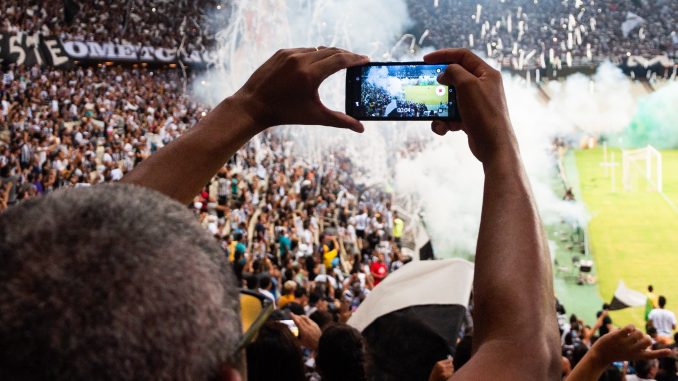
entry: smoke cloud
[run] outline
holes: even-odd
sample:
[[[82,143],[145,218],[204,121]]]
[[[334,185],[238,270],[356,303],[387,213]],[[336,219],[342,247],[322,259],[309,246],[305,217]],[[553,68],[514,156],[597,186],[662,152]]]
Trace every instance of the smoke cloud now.
[[[389,95],[396,97],[401,97],[403,93],[402,82],[398,79],[388,75],[388,67],[381,67],[371,67],[368,71],[366,82],[370,84],[374,85],[379,88],[385,89]]]

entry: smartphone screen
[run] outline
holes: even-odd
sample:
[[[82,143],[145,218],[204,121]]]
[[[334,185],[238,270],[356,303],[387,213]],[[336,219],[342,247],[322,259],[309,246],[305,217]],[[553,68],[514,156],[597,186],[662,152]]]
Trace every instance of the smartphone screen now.
[[[447,64],[427,64],[419,62],[378,63],[374,62],[363,66],[354,67],[347,69],[346,84],[346,114],[360,120],[408,120],[459,119],[456,104],[455,89],[438,83],[436,77],[446,69]]]
[[[293,336],[298,337],[299,335],[299,330],[293,320],[280,320],[279,322],[285,325],[286,325],[293,335]]]

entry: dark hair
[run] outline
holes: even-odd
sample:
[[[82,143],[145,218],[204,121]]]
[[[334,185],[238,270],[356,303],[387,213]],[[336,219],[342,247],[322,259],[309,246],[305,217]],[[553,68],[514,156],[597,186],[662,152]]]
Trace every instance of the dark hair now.
[[[259,283],[259,279],[254,275],[251,274],[246,277],[246,285],[247,289],[251,290],[255,290],[258,287]]]
[[[288,302],[285,306],[284,308],[297,315],[304,315],[305,313],[303,306],[298,303],[294,302]]]
[[[663,296],[659,296],[658,299],[658,304],[660,308],[664,308],[666,304],[667,299]]]
[[[308,317],[319,326],[321,330],[325,329],[334,322],[333,315],[326,311],[321,311],[317,310]]]
[[[271,282],[271,277],[267,275],[266,275],[259,277],[259,287],[262,289],[266,289],[271,285],[272,281]]]
[[[234,285],[234,276],[218,244],[199,224],[185,206],[151,189],[125,184],[106,184],[51,193],[44,197],[29,200],[0,213],[0,369],[1,378],[14,380],[159,379],[213,379],[222,373],[224,365],[240,362],[235,348],[241,335],[238,292]]]
[[[303,287],[297,287],[294,292],[294,297],[296,298],[300,298],[304,296],[307,296],[308,294],[307,290]]]
[[[380,317],[372,323],[362,332],[368,345],[367,367],[368,379],[372,381],[392,381],[427,380],[436,362],[446,359],[450,352],[447,341],[418,319],[405,315],[401,315],[396,312]]]
[[[622,374],[618,368],[612,365],[607,367],[598,380],[599,381],[621,381],[622,379]]]
[[[584,344],[580,343],[577,343],[576,345],[575,343],[572,353],[571,363],[573,370],[581,360],[586,354],[588,352],[588,348]]]
[[[366,379],[365,372],[365,342],[359,331],[354,328],[344,324],[337,324],[329,327],[324,331],[319,341],[316,361],[318,370],[323,381],[363,381]]]
[[[297,340],[285,325],[273,321],[269,321],[261,327],[256,340],[246,348],[247,358],[247,375],[249,381],[267,381],[271,380],[288,381],[304,381],[305,377],[304,373],[303,356],[301,348]]]
[[[658,365],[658,361],[656,359],[644,360],[636,360],[633,365],[636,371],[638,376],[642,378],[646,378],[649,377],[651,370],[654,366]]]
[[[648,289],[649,292],[653,292],[653,287],[652,285],[648,285],[647,289]]]

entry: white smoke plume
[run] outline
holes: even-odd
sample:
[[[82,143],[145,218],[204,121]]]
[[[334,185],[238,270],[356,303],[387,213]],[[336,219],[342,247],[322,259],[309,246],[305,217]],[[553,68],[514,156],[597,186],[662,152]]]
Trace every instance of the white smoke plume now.
[[[403,93],[402,83],[400,79],[389,75],[387,67],[371,67],[368,71],[367,75],[366,82],[375,86],[383,89],[387,91],[387,93],[394,97],[401,97]]]

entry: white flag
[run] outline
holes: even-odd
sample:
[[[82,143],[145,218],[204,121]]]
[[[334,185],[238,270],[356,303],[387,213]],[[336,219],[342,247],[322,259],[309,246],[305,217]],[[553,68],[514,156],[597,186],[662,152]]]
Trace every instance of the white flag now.
[[[636,14],[632,12],[627,12],[626,20],[622,23],[621,27],[624,37],[628,37],[629,33],[634,29],[640,25],[645,23],[645,19]]]

